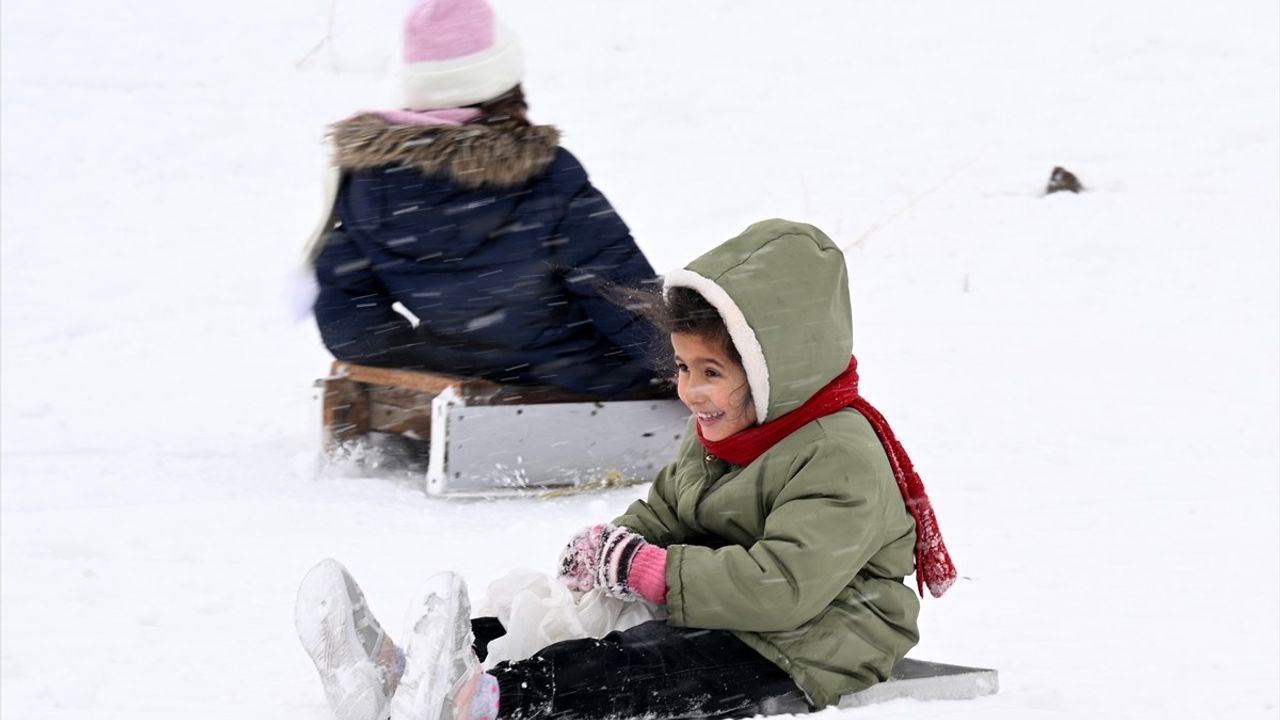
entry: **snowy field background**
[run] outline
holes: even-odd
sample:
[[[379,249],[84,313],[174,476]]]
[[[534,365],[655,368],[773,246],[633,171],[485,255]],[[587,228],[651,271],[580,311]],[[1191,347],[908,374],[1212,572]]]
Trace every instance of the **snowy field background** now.
[[[958,704],[900,701],[825,718],[1277,718],[1280,704],[1280,8],[1275,2],[926,0],[504,1],[498,6],[527,44],[529,95],[536,120],[557,124],[661,271],[675,268],[759,218],[778,215],[815,222],[848,249],[864,394],[890,418],[927,482],[963,579],[943,601],[925,600],[917,657],[1000,669],[1000,695]],[[327,718],[323,695],[291,628],[294,590],[310,564],[328,555],[345,561],[392,632],[420,579],[440,569],[459,569],[477,590],[515,565],[549,570],[568,533],[620,511],[641,489],[549,501],[453,502],[429,499],[409,482],[318,472],[317,378],[329,360],[311,324],[291,319],[283,287],[318,211],[323,125],[355,110],[388,106],[377,17],[400,0],[337,8],[344,74],[324,46],[332,6],[320,0],[228,1],[215,6],[140,0],[88,4],[6,0],[0,6],[2,193],[0,420],[0,714],[6,719]],[[1054,164],[1076,171],[1090,192],[1040,196]]]

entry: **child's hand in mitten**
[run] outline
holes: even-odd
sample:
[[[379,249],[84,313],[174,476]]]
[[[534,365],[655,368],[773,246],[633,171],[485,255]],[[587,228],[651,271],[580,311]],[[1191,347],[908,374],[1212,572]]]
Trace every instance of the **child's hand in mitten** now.
[[[596,582],[596,564],[602,539],[605,534],[614,529],[611,524],[602,523],[579,530],[570,540],[562,551],[560,558],[559,580],[571,591],[585,592],[593,588]]]
[[[644,599],[655,604],[662,604],[666,602],[667,587],[665,581],[666,550],[648,543],[642,536],[623,527],[611,527],[602,538],[596,563],[596,583],[605,594],[619,599],[631,601]]]

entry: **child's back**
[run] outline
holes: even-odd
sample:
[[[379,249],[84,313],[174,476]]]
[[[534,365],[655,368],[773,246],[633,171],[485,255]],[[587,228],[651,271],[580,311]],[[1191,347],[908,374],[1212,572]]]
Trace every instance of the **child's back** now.
[[[573,156],[560,147],[556,128],[530,124],[520,81],[523,72],[519,43],[482,0],[421,1],[411,12],[405,24],[405,103],[409,109],[357,114],[333,127],[334,161],[341,177],[333,206],[334,219],[314,260],[320,295],[314,309],[324,342],[337,358],[362,363],[485,377],[496,381],[559,386],[579,393],[613,397],[647,390],[652,376],[645,358],[650,333],[647,322],[601,297],[602,285],[635,285],[654,281],[654,271],[634,242],[627,227]],[[393,307],[397,302],[419,320],[417,328]]]
[[[589,183],[585,170],[569,152],[558,146],[558,134],[548,126],[406,126],[389,124],[375,115],[360,115],[335,127],[335,159],[345,178],[335,206],[343,229],[331,236],[315,262],[322,292],[315,309],[325,344],[342,359],[487,377],[501,381],[556,385],[584,393],[615,396],[645,386],[651,375],[644,363],[649,325],[598,295],[599,282],[634,284],[653,279],[653,270],[606,199]],[[421,321],[412,331],[390,307],[397,300]]]

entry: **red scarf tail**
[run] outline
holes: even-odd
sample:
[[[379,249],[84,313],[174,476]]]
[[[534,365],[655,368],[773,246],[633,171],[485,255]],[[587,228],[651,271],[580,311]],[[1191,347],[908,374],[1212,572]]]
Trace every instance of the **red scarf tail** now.
[[[916,575],[918,591],[922,597],[926,584],[934,598],[941,597],[957,579],[957,573],[946,547],[933,509],[921,480],[904,448],[896,438],[884,417],[859,395],[852,406],[868,419],[884,447],[907,508],[917,524],[916,555]]]

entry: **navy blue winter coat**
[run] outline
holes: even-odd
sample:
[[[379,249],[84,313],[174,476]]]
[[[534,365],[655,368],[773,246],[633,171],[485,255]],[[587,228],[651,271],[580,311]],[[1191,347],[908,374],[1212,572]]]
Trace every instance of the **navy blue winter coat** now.
[[[338,220],[314,262],[320,293],[314,309],[324,343],[337,358],[365,364],[431,370],[507,382],[558,386],[579,393],[615,397],[645,390],[652,384],[646,351],[653,338],[649,323],[600,295],[603,284],[635,286],[656,282],[655,272],[606,198],[592,186],[582,165],[558,144],[558,132],[544,125],[393,126],[373,115],[361,115],[334,126],[335,160],[343,175],[335,206]],[[397,301],[420,321],[416,328],[391,306]]]

